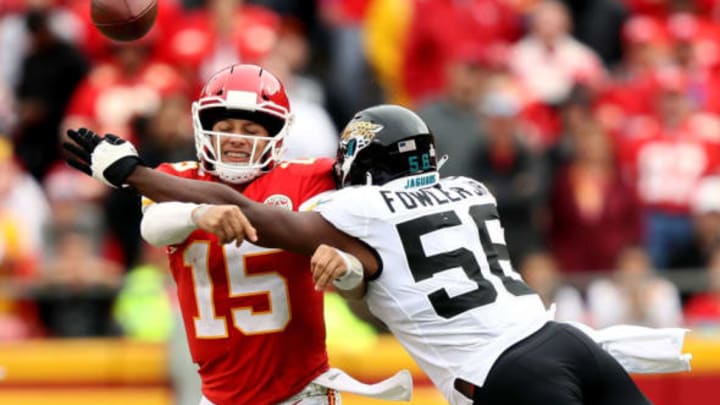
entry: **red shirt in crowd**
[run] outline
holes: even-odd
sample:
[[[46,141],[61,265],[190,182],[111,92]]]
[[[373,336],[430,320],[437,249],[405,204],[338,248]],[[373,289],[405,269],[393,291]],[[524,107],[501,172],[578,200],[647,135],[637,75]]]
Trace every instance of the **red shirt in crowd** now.
[[[567,271],[588,271],[611,270],[621,249],[627,246],[638,242],[640,238],[640,218],[638,205],[631,190],[623,183],[618,175],[612,174],[603,179],[595,179],[595,184],[583,184],[574,174],[572,167],[559,170],[551,190],[550,210],[551,218],[549,240],[552,252],[562,270]],[[578,200],[581,198],[595,198],[589,204],[595,206],[591,211]],[[587,235],[592,235],[590,243]],[[587,178],[583,181],[593,181]]]
[[[685,213],[689,212],[689,201],[700,177],[717,170],[720,165],[720,125],[716,119],[706,115],[698,114],[688,118],[683,125],[673,130],[662,128],[657,120],[651,117],[639,117],[634,119],[627,133],[618,140],[619,156],[625,179],[636,188],[636,193],[642,205],[648,208],[658,209],[666,212]]]
[[[162,98],[176,92],[187,92],[186,84],[174,68],[165,64],[154,62],[147,62],[137,74],[126,74],[113,64],[104,64],[96,66],[76,90],[67,109],[64,125],[69,128],[88,127],[101,134],[108,133],[119,134],[131,140],[135,135],[132,126],[132,121],[135,117],[153,114],[159,108]]]
[[[439,94],[444,89],[446,64],[453,57],[452,53],[454,49],[472,44],[482,47],[489,47],[499,42],[507,43],[516,40],[520,33],[519,26],[520,18],[505,0],[470,0],[466,1],[444,0],[415,0],[413,17],[409,28],[403,64],[401,69],[405,87],[415,103],[419,103]]]

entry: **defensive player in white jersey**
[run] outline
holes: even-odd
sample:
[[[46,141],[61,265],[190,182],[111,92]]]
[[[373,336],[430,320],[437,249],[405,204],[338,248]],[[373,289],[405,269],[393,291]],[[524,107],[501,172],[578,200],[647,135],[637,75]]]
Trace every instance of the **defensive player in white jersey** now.
[[[464,177],[440,179],[432,133],[416,114],[400,106],[384,105],[363,110],[354,117],[343,132],[335,168],[340,191],[317,198],[315,212],[291,213],[254,203],[231,190],[170,178],[142,167],[132,153],[109,143],[92,153],[92,175],[105,179],[112,172],[115,185],[127,183],[154,199],[237,204],[258,230],[257,243],[314,255],[312,264],[316,283],[322,287],[329,282],[365,296],[372,312],[386,323],[451,404],[649,404],[620,364],[579,330],[571,326],[550,321],[539,297],[526,285],[510,265],[494,197],[480,182]],[[350,243],[337,236],[339,230],[360,240]],[[250,239],[256,239],[250,227]]]

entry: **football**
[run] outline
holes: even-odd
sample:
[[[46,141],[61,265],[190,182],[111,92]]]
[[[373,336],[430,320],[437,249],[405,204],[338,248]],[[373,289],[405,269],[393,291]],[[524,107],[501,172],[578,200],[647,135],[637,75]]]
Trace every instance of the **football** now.
[[[113,40],[120,41],[133,41],[141,38],[152,28],[157,16],[158,4],[158,0],[91,0],[91,19],[96,28],[107,37]]]

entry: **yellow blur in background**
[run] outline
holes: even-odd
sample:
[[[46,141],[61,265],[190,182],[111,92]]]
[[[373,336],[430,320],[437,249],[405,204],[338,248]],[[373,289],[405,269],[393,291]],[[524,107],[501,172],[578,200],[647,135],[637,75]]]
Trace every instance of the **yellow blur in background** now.
[[[0,405],[110,405],[121,404],[144,405],[172,405],[174,401],[171,387],[167,345],[160,343],[144,343],[123,339],[66,339],[10,342],[0,344],[0,366],[2,378],[0,382]],[[331,364],[366,382],[374,382],[389,376],[401,368],[411,369],[416,386],[413,399],[410,404],[418,405],[441,404],[446,402],[395,339],[389,335],[379,336],[370,350],[358,350],[332,345],[330,349]],[[689,381],[695,378],[720,380],[720,336],[691,335],[686,340],[685,351],[693,354],[693,372],[681,375],[682,380]],[[388,402],[347,395],[343,395],[343,403],[347,405],[379,404]],[[678,378],[677,374],[666,378]]]
[[[113,405],[117,404],[148,405],[170,405],[174,404],[168,368],[169,360],[166,345],[159,343],[145,343],[123,339],[65,339],[55,340],[20,341],[0,344],[0,363],[2,379],[0,383],[0,405]],[[416,381],[425,379],[422,373],[392,336],[381,336],[370,350],[364,351],[334,347],[330,349],[331,364],[366,382],[374,382],[389,376],[401,368],[410,368]],[[422,405],[443,403],[442,396],[430,385],[423,383],[416,388],[412,404]],[[343,403],[348,405],[379,404],[388,402],[343,394]]]
[[[182,404],[197,404],[194,397],[198,395],[197,376],[189,358],[182,328],[176,329],[170,337],[169,324],[161,322],[164,339],[157,339],[156,334],[134,333],[135,338],[75,339],[43,339],[0,342],[0,405],[179,405],[177,393],[190,391],[190,395]],[[325,299],[325,316],[330,364],[367,383],[377,382],[403,369],[411,370],[415,386],[413,398],[409,403],[415,405],[445,404],[445,400],[394,337],[389,334],[378,334],[375,329],[355,317],[345,301],[334,293],[327,293]],[[692,372],[667,375],[635,376],[636,381],[655,405],[714,405],[712,392],[720,383],[720,330],[689,333],[686,339],[684,351],[693,354]],[[344,405],[368,405],[389,403],[344,393],[342,400]],[[121,312],[129,316],[137,311],[126,305]],[[146,308],[149,302],[143,299],[140,308]],[[176,377],[183,372],[186,379],[180,380]],[[173,381],[181,390],[173,390]],[[171,324],[170,314],[164,316]]]

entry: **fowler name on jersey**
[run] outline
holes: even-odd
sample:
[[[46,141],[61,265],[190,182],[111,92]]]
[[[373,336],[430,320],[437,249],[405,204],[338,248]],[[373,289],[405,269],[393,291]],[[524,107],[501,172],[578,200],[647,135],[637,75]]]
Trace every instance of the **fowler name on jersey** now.
[[[421,207],[428,207],[444,205],[451,202],[455,202],[475,196],[480,196],[488,192],[477,183],[475,184],[468,184],[465,188],[457,186],[453,186],[446,188],[434,187],[430,187],[409,191],[379,190],[389,210],[394,213],[397,209],[404,209],[409,210]]]

